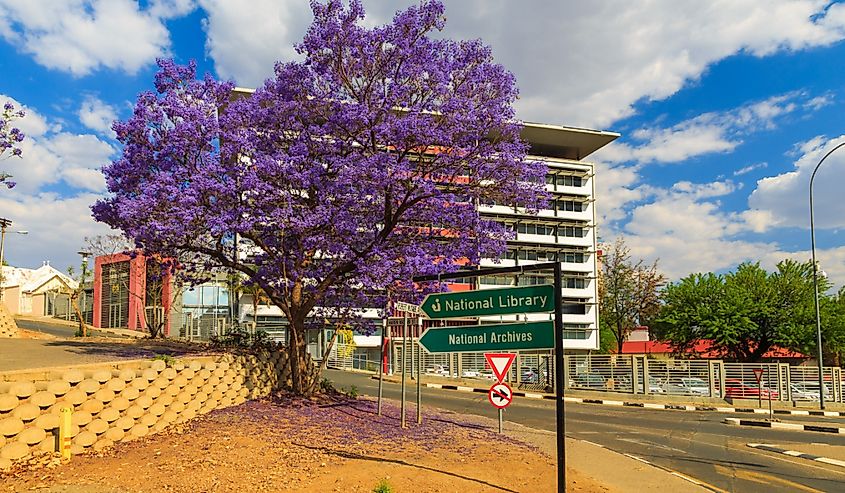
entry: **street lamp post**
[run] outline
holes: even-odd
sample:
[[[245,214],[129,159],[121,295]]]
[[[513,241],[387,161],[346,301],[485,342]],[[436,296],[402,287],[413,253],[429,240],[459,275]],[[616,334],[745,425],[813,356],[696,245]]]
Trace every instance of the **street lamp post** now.
[[[809,187],[810,222],[811,238],[811,250],[813,270],[814,299],[815,309],[817,336],[818,376],[819,382],[819,397],[820,409],[825,409],[823,367],[823,357],[821,327],[819,298],[818,285],[818,265],[816,260],[815,245],[814,220],[813,191],[813,187],[814,179],[818,170],[821,165],[833,152],[845,145],[844,141],[826,153],[815,167],[811,176]]]
[[[78,291],[76,302],[77,306],[79,326],[79,330],[83,337],[87,336],[87,332],[83,312],[86,305],[86,301],[84,297],[85,290],[84,285],[86,281],[88,259],[91,253],[86,251],[79,251],[78,253],[81,257],[82,264],[81,267],[81,278],[77,289]],[[82,307],[78,306],[82,297]]]
[[[2,280],[2,268],[4,261],[4,249],[5,237],[8,227],[12,225],[12,221],[8,219],[4,218],[0,218],[0,280]],[[21,230],[19,231],[11,231],[19,234],[24,235],[28,234],[28,231]],[[4,292],[4,288],[0,287],[0,300],[4,299],[3,298]]]

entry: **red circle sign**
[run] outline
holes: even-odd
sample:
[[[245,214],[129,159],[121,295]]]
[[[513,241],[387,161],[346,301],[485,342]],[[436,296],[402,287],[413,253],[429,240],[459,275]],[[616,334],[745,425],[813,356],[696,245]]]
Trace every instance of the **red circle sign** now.
[[[488,394],[488,399],[493,406],[499,409],[504,409],[513,401],[513,393],[511,388],[505,383],[497,383],[490,388]]]

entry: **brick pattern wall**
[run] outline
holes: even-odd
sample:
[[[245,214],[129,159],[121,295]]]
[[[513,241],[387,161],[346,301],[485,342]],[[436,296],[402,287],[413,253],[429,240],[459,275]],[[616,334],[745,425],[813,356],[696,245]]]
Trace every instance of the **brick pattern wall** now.
[[[0,338],[10,338],[17,337],[18,333],[18,328],[13,318],[4,304],[0,303]]]
[[[136,439],[162,430],[172,423],[181,423],[212,410],[227,407],[267,395],[287,381],[286,356],[280,351],[247,355],[224,355],[178,359],[170,367],[162,360],[136,361],[107,365],[88,365],[32,376],[21,372],[0,375],[0,469],[8,469],[14,461],[27,458],[33,453],[57,451],[60,408],[72,407],[72,453],[77,454],[89,450],[100,450],[121,441]]]

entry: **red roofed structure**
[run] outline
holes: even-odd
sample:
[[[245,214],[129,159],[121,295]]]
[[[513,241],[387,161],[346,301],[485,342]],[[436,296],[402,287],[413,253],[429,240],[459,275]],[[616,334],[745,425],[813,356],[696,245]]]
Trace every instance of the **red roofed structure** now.
[[[653,355],[662,355],[671,356],[675,354],[673,347],[667,343],[649,340],[648,327],[639,327],[632,332],[630,339],[635,340],[627,340],[623,343],[622,354]],[[691,348],[684,352],[684,355],[704,359],[722,359],[726,357],[724,353],[711,347],[713,341],[707,340],[698,340]],[[809,356],[783,348],[775,346],[763,355],[763,360],[787,360],[793,362],[809,359]]]

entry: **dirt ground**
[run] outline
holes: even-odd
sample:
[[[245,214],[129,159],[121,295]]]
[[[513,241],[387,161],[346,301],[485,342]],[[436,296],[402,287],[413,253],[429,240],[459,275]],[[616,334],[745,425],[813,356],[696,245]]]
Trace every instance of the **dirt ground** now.
[[[370,492],[383,480],[395,492],[433,493],[446,492],[555,492],[555,462],[537,448],[496,433],[488,423],[466,421],[453,415],[426,413],[423,425],[415,425],[415,414],[408,413],[409,428],[400,430],[398,407],[386,402],[382,416],[377,416],[375,401],[340,398],[309,401],[278,395],[272,398],[212,412],[188,423],[139,440],[119,444],[104,453],[91,453],[73,458],[69,465],[31,465],[0,474],[0,491],[24,491],[77,493],[158,492],[260,492],[265,491]],[[568,492],[607,492],[606,488],[572,470],[567,470]]]

